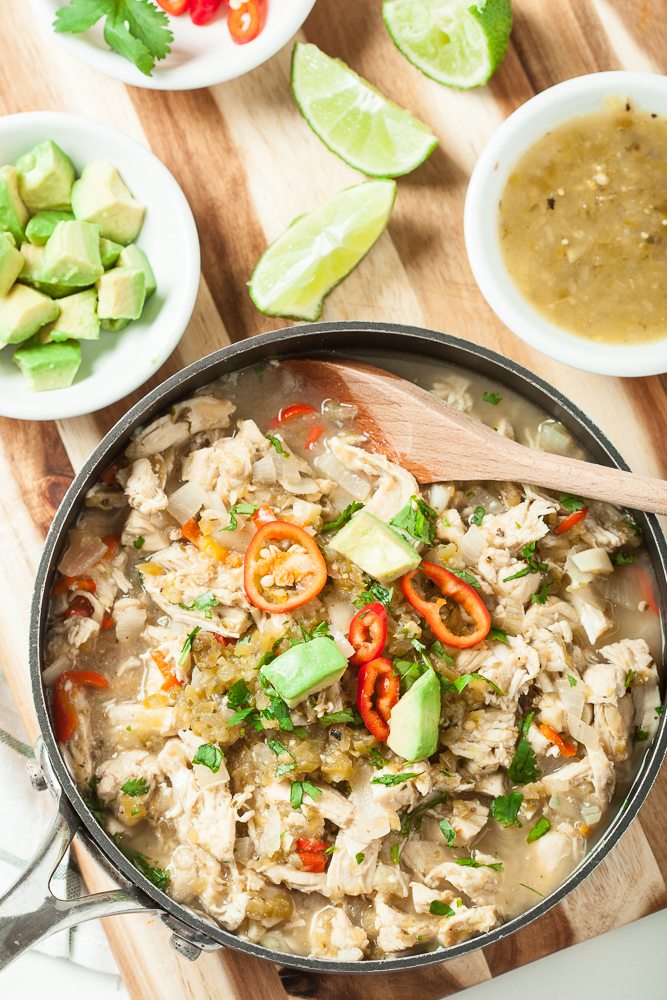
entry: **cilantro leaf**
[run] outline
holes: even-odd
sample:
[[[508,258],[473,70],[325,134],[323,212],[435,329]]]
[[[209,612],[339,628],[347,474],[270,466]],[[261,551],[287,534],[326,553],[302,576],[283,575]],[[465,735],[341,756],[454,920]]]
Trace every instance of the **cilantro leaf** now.
[[[279,756],[282,754],[288,754],[291,756],[290,750],[277,740],[273,739],[267,739],[266,743],[275,755]]]
[[[570,687],[573,687],[577,685],[577,679],[572,675],[568,675],[567,677],[568,683]]]
[[[185,660],[191,651],[194,639],[201,629],[200,625],[195,627],[187,636],[185,640],[179,656],[178,663],[179,666],[183,664]]]
[[[430,809],[444,802],[448,797],[448,792],[442,792],[427,801],[415,806],[412,810],[408,811],[403,815],[400,831],[402,836],[407,837],[412,830],[420,831],[424,814]]]
[[[374,768],[381,769],[385,767],[387,762],[385,757],[382,755],[377,747],[371,747],[369,750],[369,761]]]
[[[399,860],[400,850],[398,842],[396,842],[391,845],[390,854],[391,860],[394,865],[399,865]]]
[[[505,645],[509,645],[508,640],[508,633],[504,629],[494,626],[490,629],[489,634],[490,638]]]
[[[281,441],[277,436],[269,434],[265,435],[273,447],[277,454],[289,457],[289,453],[285,450]]]
[[[77,34],[89,29],[102,17],[109,13],[112,8],[111,0],[70,0],[69,4],[57,10],[53,28],[58,33],[70,33]]]
[[[236,531],[238,524],[237,515],[244,516],[251,516],[258,510],[259,504],[245,503],[241,502],[233,505],[229,511],[230,523],[221,530],[228,531]]]
[[[548,570],[548,565],[540,561],[535,554],[536,542],[533,541],[523,546],[522,553],[522,558],[526,564],[525,568],[512,575],[503,579],[503,582],[507,582],[524,577],[530,574],[542,572]]]
[[[447,904],[439,900],[434,900],[430,903],[429,910],[432,915],[453,917],[455,914],[454,910]]]
[[[433,655],[445,661],[446,663],[451,664],[455,662],[452,656],[447,653],[442,643],[438,640],[435,641],[430,648],[429,652]]]
[[[222,763],[223,757],[222,751],[215,744],[203,744],[198,749],[192,759],[192,764],[199,764],[207,767],[214,773],[218,772]]]
[[[535,753],[527,737],[535,713],[531,711],[522,721],[519,728],[519,740],[512,760],[508,772],[511,781],[517,784],[525,784],[536,780],[540,773],[537,765]]]
[[[133,546],[138,550],[144,546],[145,542],[145,538],[142,536],[138,536],[133,542]]]
[[[130,851],[126,853],[129,861],[153,884],[159,889],[166,893],[170,879],[170,874],[168,870],[161,868],[150,860],[141,852]]]
[[[338,529],[348,522],[354,514],[365,506],[362,502],[353,502],[347,506],[335,519],[324,524],[321,529],[322,533],[334,531]]]
[[[482,522],[486,512],[484,506],[479,505],[474,508],[473,513],[470,518],[470,523],[479,526]]]
[[[157,60],[163,60],[170,52],[170,43],[173,39],[169,26],[169,19],[163,11],[156,8],[154,4],[145,0],[116,0],[121,15],[127,22],[134,36],[142,41],[151,54]]]
[[[56,32],[78,34],[89,29],[101,19],[105,18],[104,29],[105,41],[112,50],[136,65],[141,72],[150,76],[156,62],[163,59],[168,55],[173,38],[167,15],[149,0],[70,0],[70,2],[57,10],[53,26]]]
[[[383,604],[389,606],[393,597],[393,587],[386,588],[376,581],[372,581],[366,590],[361,593],[358,597],[354,599],[353,604],[358,608],[362,608],[366,605],[375,601]]]
[[[377,776],[371,779],[371,784],[375,784],[384,785],[388,787],[393,787],[405,781],[419,776],[419,772],[403,772],[405,773],[393,774],[388,774]]]
[[[483,401],[495,406],[499,404],[503,398],[501,394],[485,391],[482,394]]]
[[[435,539],[435,522],[437,518],[437,514],[421,497],[413,496],[405,507],[403,507],[389,523],[391,527],[410,542],[423,542],[431,546]]]
[[[611,554],[611,560],[615,566],[622,566],[634,564],[635,558],[634,553],[621,551]]]
[[[290,791],[290,802],[293,809],[297,809],[301,807],[304,795],[308,795],[315,803],[323,792],[309,781],[292,781]]]
[[[219,604],[217,599],[210,589],[197,597],[191,604],[187,605],[183,603],[179,603],[179,607],[185,610],[193,610],[203,611],[206,618],[211,620],[212,616],[211,608],[215,607]]]
[[[144,778],[140,777],[141,778],[129,778],[121,787],[121,791],[132,797],[142,796],[148,793],[150,789],[148,784]]]
[[[453,860],[455,864],[465,867],[478,868],[486,867],[495,871],[503,871],[503,862],[484,863],[470,857],[461,857]]]
[[[559,501],[562,508],[570,512],[575,512],[583,509],[586,505],[584,500],[579,496],[568,493],[561,493],[559,497]]]
[[[318,721],[324,725],[349,724],[359,725],[362,721],[361,717],[357,711],[349,708],[336,712],[330,713],[326,713],[319,717]]]
[[[358,852],[355,856],[356,863],[359,865],[363,862],[365,858],[365,854],[362,852]]]
[[[450,848],[454,844],[456,837],[456,831],[449,820],[444,818],[439,821],[439,826],[447,844]]]
[[[283,731],[294,731],[294,725],[287,705],[279,696],[274,695],[270,697],[270,704],[268,708],[262,710],[261,715],[263,718],[276,720]]]
[[[551,823],[547,818],[543,816],[536,823],[530,831],[526,839],[527,843],[532,843],[544,836],[551,828]]]
[[[393,664],[395,672],[399,675],[402,693],[405,693],[415,682],[419,678],[426,668],[419,663],[401,659],[396,659]]]
[[[240,678],[233,683],[227,693],[228,703],[230,707],[236,709],[244,707],[249,704],[250,696],[250,691],[244,678]]]
[[[505,697],[505,692],[497,685],[493,681],[481,674],[473,672],[461,675],[453,680],[440,675],[441,684],[446,691],[454,691],[459,694],[473,681],[484,681],[491,687],[498,696]]]
[[[255,725],[255,721],[259,720],[259,715],[256,711],[255,707],[251,705],[240,709],[233,713],[227,721],[227,726],[233,726],[247,719],[250,724]],[[255,714],[256,718],[250,718],[253,713]]]
[[[546,603],[550,593],[551,581],[549,578],[545,578],[542,582],[539,591],[531,596],[530,601],[534,604],[538,604],[542,605]]]
[[[514,827],[519,827],[522,825],[518,818],[518,813],[523,801],[523,794],[515,791],[508,794],[496,797],[491,804],[491,814],[501,825],[507,828]]]
[[[481,589],[481,585],[478,579],[472,574],[465,570],[456,569],[447,565],[446,569],[467,584],[477,590]]]

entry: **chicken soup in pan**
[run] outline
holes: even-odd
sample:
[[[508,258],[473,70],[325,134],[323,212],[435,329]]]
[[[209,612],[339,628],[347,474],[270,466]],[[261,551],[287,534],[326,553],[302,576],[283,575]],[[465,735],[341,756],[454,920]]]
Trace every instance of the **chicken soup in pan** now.
[[[51,602],[46,671],[55,730],[81,791],[101,823],[136,867],[159,888],[253,942],[296,954],[350,961],[446,947],[494,928],[551,892],[578,863],[614,813],[659,721],[661,632],[651,566],[633,517],[606,504],[515,483],[438,483],[421,489],[409,472],[367,448],[350,406],[322,399],[276,362],[221,378],[143,429],[91,490],[61,560]],[[581,452],[564,427],[503,387],[430,361],[399,368],[443,399],[525,444],[575,456]]]

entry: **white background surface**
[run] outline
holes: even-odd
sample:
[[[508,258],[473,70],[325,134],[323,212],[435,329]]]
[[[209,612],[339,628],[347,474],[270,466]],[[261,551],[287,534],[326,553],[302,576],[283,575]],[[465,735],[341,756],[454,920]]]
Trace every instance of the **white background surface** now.
[[[522,997],[543,1000],[665,1000],[667,996],[664,955],[667,938],[667,911],[663,911],[586,943],[578,945],[506,975],[457,994],[457,1000],[517,1000]],[[89,971],[63,960],[29,953],[0,975],[0,997],[4,1000],[37,1000],[38,996],[53,1000],[130,1000],[119,978]],[[248,997],[248,1000],[272,1000],[267,998]],[[210,1000],[226,1000],[220,996]]]

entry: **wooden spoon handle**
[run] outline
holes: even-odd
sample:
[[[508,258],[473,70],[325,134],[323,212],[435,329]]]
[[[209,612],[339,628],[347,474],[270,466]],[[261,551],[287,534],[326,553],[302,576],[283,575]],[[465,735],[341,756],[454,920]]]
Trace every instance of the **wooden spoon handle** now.
[[[606,501],[612,504],[660,514],[667,514],[667,482],[583,461],[542,452],[535,452],[521,446],[511,450],[511,462],[507,468],[507,478],[517,480],[555,490],[572,493],[583,497]]]

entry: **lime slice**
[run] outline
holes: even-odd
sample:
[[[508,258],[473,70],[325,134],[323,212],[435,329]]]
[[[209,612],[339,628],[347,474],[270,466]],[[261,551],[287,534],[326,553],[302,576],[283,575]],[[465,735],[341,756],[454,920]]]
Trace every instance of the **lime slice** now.
[[[426,75],[447,86],[463,89],[468,89],[484,85],[495,71],[505,55],[512,26],[511,0],[481,0],[479,4],[470,5],[469,0],[383,0],[383,18],[393,42],[406,58]]]
[[[295,219],[284,233],[268,248],[260,259],[251,278],[249,289],[251,298],[258,309],[266,315],[313,321],[321,315],[324,299],[338,283],[344,279],[372,247],[387,225],[395,199],[396,183],[390,180],[374,180],[341,191],[316,209]]]
[[[405,110],[387,99],[340,60],[329,57],[313,44],[296,43],[293,50],[291,72],[291,87],[296,104],[308,124],[329,149],[353,167],[368,175],[378,177],[395,177],[412,171],[428,157],[437,145],[437,140],[428,127]]]

